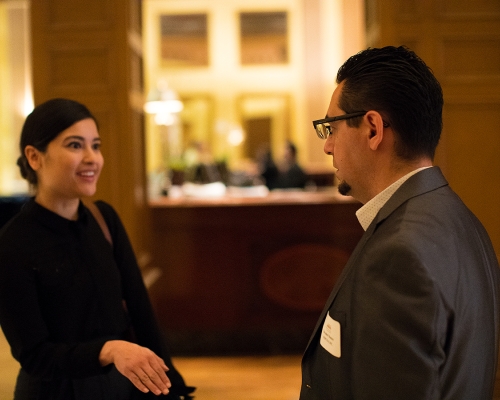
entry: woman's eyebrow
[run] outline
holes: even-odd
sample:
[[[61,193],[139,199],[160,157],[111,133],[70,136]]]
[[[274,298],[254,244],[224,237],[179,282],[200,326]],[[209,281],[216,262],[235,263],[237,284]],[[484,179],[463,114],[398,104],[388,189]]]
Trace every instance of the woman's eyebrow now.
[[[83,136],[75,135],[71,135],[73,136],[69,136],[64,139],[65,142],[69,140],[74,140],[85,141],[85,139]],[[101,137],[97,137],[92,139],[92,142],[101,141]]]
[[[79,140],[83,141],[85,139],[82,136],[74,135],[70,136],[69,136],[64,139],[65,141],[72,140]]]

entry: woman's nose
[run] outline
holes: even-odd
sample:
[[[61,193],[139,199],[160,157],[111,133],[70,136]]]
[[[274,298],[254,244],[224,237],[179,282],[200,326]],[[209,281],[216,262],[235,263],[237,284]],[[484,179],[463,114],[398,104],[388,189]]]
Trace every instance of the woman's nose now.
[[[87,162],[95,162],[100,156],[100,152],[91,146],[86,146],[84,150],[84,160]]]

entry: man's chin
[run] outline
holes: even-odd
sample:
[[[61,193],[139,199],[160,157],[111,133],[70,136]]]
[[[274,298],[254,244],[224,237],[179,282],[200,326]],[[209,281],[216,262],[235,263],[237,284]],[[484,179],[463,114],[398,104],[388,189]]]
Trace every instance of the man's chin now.
[[[338,191],[341,195],[348,196],[350,195],[351,190],[351,186],[347,183],[345,181],[341,181],[338,186]]]

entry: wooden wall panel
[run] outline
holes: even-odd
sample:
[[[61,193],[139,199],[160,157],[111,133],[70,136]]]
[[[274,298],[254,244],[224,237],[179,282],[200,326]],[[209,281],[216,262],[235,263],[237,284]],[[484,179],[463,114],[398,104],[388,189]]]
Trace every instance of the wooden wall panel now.
[[[70,34],[79,31],[84,31],[107,30],[111,32],[114,26],[109,24],[114,17],[115,11],[115,0],[108,0],[96,1],[92,0],[76,2],[69,2],[65,0],[53,0],[47,1],[43,0],[45,3],[33,4],[36,14],[33,14],[40,24],[44,26],[46,32],[65,31]],[[38,13],[39,7],[44,7],[43,13]],[[125,4],[122,4],[122,10]]]
[[[78,91],[82,90],[88,92],[109,90],[111,81],[111,55],[106,45],[98,47],[88,48],[83,47],[63,49],[55,49],[49,52],[49,69],[48,84],[56,90],[67,90]],[[78,74],[74,73],[78,70]]]
[[[500,78],[500,31],[498,37],[492,37],[465,35],[463,37],[443,38],[442,49],[443,73],[446,79],[455,78],[462,79],[473,78],[482,80]]]
[[[472,104],[467,102],[447,104],[444,111],[444,123],[445,129],[443,135],[446,151],[447,176],[453,189],[461,194],[462,199],[475,213],[485,226],[492,238],[500,238],[500,213],[497,212],[500,198],[500,185],[492,184],[500,170],[500,101],[496,103]]]
[[[414,21],[419,20],[422,16],[422,9],[421,5],[422,3],[416,0],[410,0],[402,2],[398,2],[395,8],[395,15],[398,21]]]
[[[436,9],[439,14],[451,17],[462,17],[467,19],[478,18],[497,19],[500,15],[500,2],[497,0],[475,0],[472,2],[469,0],[436,0]]]

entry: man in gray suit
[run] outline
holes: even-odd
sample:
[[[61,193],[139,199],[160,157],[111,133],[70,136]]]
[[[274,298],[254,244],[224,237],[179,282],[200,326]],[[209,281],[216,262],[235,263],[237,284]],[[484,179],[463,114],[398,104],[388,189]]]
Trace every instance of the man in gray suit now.
[[[432,164],[442,127],[443,96],[440,85],[430,70],[416,54],[404,47],[387,47],[379,49],[368,49],[350,58],[339,70],[335,90],[325,119],[313,121],[318,136],[325,139],[324,152],[332,156],[341,194],[352,196],[363,204],[357,216],[365,232],[336,283],[314,330],[303,357],[300,400],[359,399],[446,399],[483,400],[492,398],[498,354],[499,284],[498,262],[489,238],[483,226],[452,190],[438,167]]]

